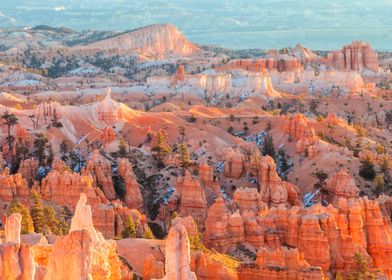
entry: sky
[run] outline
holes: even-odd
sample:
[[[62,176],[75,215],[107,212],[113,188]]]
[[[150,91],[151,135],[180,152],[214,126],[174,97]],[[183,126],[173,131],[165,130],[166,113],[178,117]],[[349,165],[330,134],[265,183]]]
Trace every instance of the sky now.
[[[87,29],[124,31],[156,23],[173,23],[191,40],[198,44],[213,45],[234,48],[260,48],[264,49],[294,46],[299,43],[312,49],[323,50],[337,49],[354,40],[361,40],[369,42],[378,50],[392,50],[392,0],[250,0],[154,0],[150,1],[134,0],[0,0],[0,28],[43,25],[71,28],[77,30]]]

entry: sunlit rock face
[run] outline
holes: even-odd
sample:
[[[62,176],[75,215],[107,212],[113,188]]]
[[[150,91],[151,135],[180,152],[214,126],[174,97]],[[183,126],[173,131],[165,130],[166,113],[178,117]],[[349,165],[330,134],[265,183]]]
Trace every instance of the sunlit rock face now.
[[[76,173],[65,172],[61,173],[57,171],[52,171],[42,180],[42,195],[44,200],[60,206],[65,206],[72,211],[75,209],[75,206],[79,199],[80,193],[85,193],[93,210],[93,220],[97,228],[108,238],[115,236],[115,212],[112,206],[107,206],[109,203],[104,194],[98,187],[94,187],[92,177],[88,175],[80,175]]]
[[[340,171],[335,174],[334,175],[334,176],[327,180],[325,189],[330,192],[332,193],[332,197],[336,200],[340,198],[344,198],[348,199],[353,198],[358,198],[359,196],[359,190],[356,185],[354,179],[345,169],[341,169]]]
[[[162,58],[173,55],[182,56],[187,56],[200,51],[201,49],[186,39],[184,35],[173,25],[169,24],[163,24],[159,25],[157,24],[135,30],[110,39],[99,41],[81,48],[84,49],[99,49],[108,51],[111,50],[115,50],[120,52],[129,51],[137,52],[147,56]]]
[[[5,225],[5,243],[0,244],[0,279],[3,280],[14,279],[33,280],[35,276],[35,272],[34,255],[29,245],[20,243],[21,239],[20,237],[22,216],[17,213],[15,213],[6,218]]]
[[[186,216],[191,215],[202,227],[206,217],[207,204],[204,191],[200,184],[197,180],[192,178],[190,173],[186,170],[185,176],[179,180],[177,184],[181,189],[180,210],[181,216]]]
[[[105,240],[100,232],[96,231],[93,224],[91,208],[87,203],[87,196],[82,193],[76,207],[75,213],[72,219],[70,233],[66,236],[58,238],[55,242],[53,250],[50,256],[45,279],[121,279],[120,262],[116,254],[116,245],[114,241],[109,241]],[[68,265],[72,269],[67,269]]]
[[[92,273],[91,275],[92,265],[93,244],[91,236],[88,230],[73,231],[68,235],[57,239],[52,250],[44,279],[47,280],[68,279],[72,280],[83,279],[92,279]]]
[[[116,133],[113,128],[109,127],[105,127],[102,134],[103,142],[103,143],[107,145],[108,144],[112,142],[116,139]]]
[[[0,175],[0,183],[2,187],[0,190],[0,199],[2,202],[6,202],[10,203],[14,199],[18,198],[22,201],[27,201],[30,194],[30,190],[27,183],[26,178],[25,180],[19,172],[11,176],[8,169],[5,169]]]
[[[339,271],[343,273],[349,269],[355,267],[354,255],[357,251],[370,260],[385,273],[392,273],[387,263],[391,256],[391,225],[385,220],[378,202],[363,198],[353,198],[339,197],[336,202],[325,207],[318,205],[307,208],[293,207],[287,210],[283,206],[260,209],[255,203],[253,207],[237,205],[243,208],[243,212],[234,212],[227,207],[222,199],[218,199],[209,209],[206,224],[205,240],[207,245],[215,248],[224,253],[239,240],[243,242],[244,240],[256,248],[260,248],[256,266],[242,266],[239,271],[239,276],[255,279],[262,276],[274,275],[276,271],[270,269],[276,265],[281,267],[282,273],[295,269],[294,274],[306,272],[310,279],[321,279],[322,275],[327,275],[329,271]],[[289,252],[284,246],[295,248],[299,251]],[[342,171],[337,177],[345,177]],[[293,259],[298,266],[290,264]],[[306,267],[310,269],[302,269]]]
[[[98,115],[98,120],[101,121],[107,125],[110,125],[117,121],[122,119],[123,112],[122,111],[121,104],[114,101],[111,97],[111,89],[109,88],[110,89],[106,89],[106,95],[104,99],[99,103],[97,104],[96,111]]]
[[[58,102],[53,101],[51,102],[46,102],[40,103],[37,107],[36,112],[36,116],[39,122],[42,123],[46,124],[51,122],[54,118],[60,119],[62,115],[61,106],[62,105]]]
[[[170,229],[166,242],[165,265],[165,276],[160,280],[197,280],[196,275],[190,269],[190,247],[188,238],[186,230],[180,223]]]
[[[298,153],[302,153],[317,142],[318,138],[313,128],[309,124],[308,120],[303,114],[297,114],[289,118],[287,126],[285,129],[289,137],[297,141],[296,146],[296,150]]]
[[[20,244],[20,240],[21,226],[22,217],[20,213],[15,213],[6,218],[5,228],[6,242],[17,243],[15,244]]]
[[[257,72],[261,73],[262,71],[266,69],[270,71],[276,70],[280,72],[287,71],[292,71],[296,70],[301,69],[301,64],[297,58],[291,56],[285,55],[280,55],[272,50],[267,58],[247,59],[235,59],[222,66],[216,68],[221,71],[223,71],[240,69],[245,70],[252,72]]]
[[[110,161],[101,155],[97,149],[92,154],[88,159],[85,169],[83,173],[92,177],[94,182],[94,186],[99,187],[103,192],[105,196],[108,200],[112,200],[116,199],[116,193],[113,186],[112,175],[111,165]]]
[[[342,50],[330,52],[328,55],[328,59],[331,64],[338,69],[344,69],[358,71],[362,71],[366,69],[370,70],[374,72],[379,72],[378,55],[373,49],[370,44],[358,41],[354,41],[352,44],[344,46]]]
[[[311,279],[318,280],[324,278],[322,270],[318,267],[312,266],[306,261],[301,253],[296,249],[288,249],[287,247],[283,247],[276,250],[272,250],[264,248],[260,248],[254,266],[246,265],[241,266],[239,270],[239,279],[261,280],[264,279],[285,279],[289,280],[302,279]]]
[[[143,209],[143,200],[140,189],[140,186],[137,181],[135,175],[133,171],[132,166],[128,159],[118,159],[118,172],[124,182],[125,186],[125,197],[124,199],[127,207],[131,209]]]

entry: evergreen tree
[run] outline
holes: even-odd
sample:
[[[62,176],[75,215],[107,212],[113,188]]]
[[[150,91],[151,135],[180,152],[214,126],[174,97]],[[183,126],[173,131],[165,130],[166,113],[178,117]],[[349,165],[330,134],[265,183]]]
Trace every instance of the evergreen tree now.
[[[278,173],[282,180],[287,180],[287,174],[290,169],[290,167],[288,163],[286,152],[282,149],[279,149],[278,154],[279,158],[278,167]]]
[[[46,147],[47,142],[48,144],[48,139],[44,137],[44,135],[40,133],[41,134],[37,134],[37,136],[34,140],[34,142],[35,154],[38,159],[40,165],[43,166],[45,165],[45,161],[46,157],[45,153]]]
[[[124,224],[124,228],[122,232],[122,238],[136,238],[137,234],[136,226],[131,215],[128,215]]]
[[[275,150],[272,136],[270,134],[266,134],[266,136],[264,138],[264,146],[263,144],[262,152],[263,156],[269,155],[270,156],[273,158],[275,157]]]
[[[388,110],[390,111],[387,111],[385,116],[385,120],[387,124],[387,129],[389,129],[389,128],[392,123],[392,110]]]
[[[149,226],[146,226],[146,227],[142,235],[142,238],[147,239],[155,239],[154,235]]]
[[[184,126],[180,126],[178,129],[178,131],[181,136],[181,141],[179,142],[183,143],[185,138],[185,128]]]
[[[180,164],[183,170],[183,175],[185,175],[185,171],[191,164],[191,162],[188,150],[186,145],[182,143],[182,144],[179,145],[179,156]]]
[[[65,208],[62,207],[60,211],[58,222],[59,220],[59,222],[58,226],[61,233],[60,234],[60,235],[64,235],[68,234],[70,227],[68,223],[66,222],[66,218],[67,214]],[[70,211],[68,209],[69,215],[73,214],[69,212]]]
[[[8,145],[11,149],[13,146],[13,142],[14,138],[11,134],[11,128],[18,123],[18,120],[15,115],[10,113],[7,111],[5,111],[1,117],[2,121],[3,119],[3,125],[4,123],[7,127],[7,135]]]
[[[124,139],[121,139],[119,142],[119,149],[117,153],[118,153],[119,157],[123,158],[127,156],[127,152],[126,143]]]
[[[47,234],[49,233],[57,235],[59,235],[62,233],[61,232],[59,228],[59,222],[56,216],[56,213],[52,206],[44,206],[43,209],[44,216],[43,217],[43,228],[42,232]]]
[[[42,199],[39,193],[35,191],[32,191],[31,196],[32,202],[31,215],[33,222],[35,232],[39,233],[43,233],[43,228],[45,224],[44,209],[42,202]]]
[[[361,167],[360,165],[359,175],[368,181],[372,181],[375,179],[376,173],[374,167],[374,165],[370,157],[367,158],[361,161]]]
[[[52,165],[54,158],[54,154],[53,150],[52,145],[53,144],[49,143],[48,152],[47,164],[50,166]]]
[[[354,258],[354,260],[356,264],[356,269],[346,278],[349,280],[374,280],[379,279],[380,273],[379,269],[374,269],[365,257],[359,253],[355,253]]]
[[[154,144],[153,145],[152,149],[155,153],[156,151],[156,156],[159,161],[162,162],[165,157],[172,152],[171,148],[168,143],[163,131],[161,129],[156,135]]]
[[[16,213],[17,213],[21,214],[22,218],[21,225],[21,233],[24,234],[28,234],[34,232],[34,228],[32,219],[29,211],[27,207],[20,203],[15,201],[12,201],[9,208],[9,214]]]
[[[323,171],[317,171],[316,173],[312,173],[312,175],[316,177],[319,180],[314,184],[314,188],[317,189],[323,189],[326,185],[326,181],[328,178],[328,174]]]
[[[246,136],[248,134],[249,130],[249,128],[247,122],[244,122],[243,125],[243,130]]]
[[[60,144],[59,149],[60,147],[60,153],[64,156],[67,152],[68,154],[69,148],[68,142],[67,140],[63,140]]]
[[[381,194],[384,190],[385,184],[384,176],[383,176],[379,174],[375,178],[376,188],[376,192],[377,194]]]
[[[335,280],[343,280],[343,279],[342,275],[338,272],[337,271],[335,278]]]

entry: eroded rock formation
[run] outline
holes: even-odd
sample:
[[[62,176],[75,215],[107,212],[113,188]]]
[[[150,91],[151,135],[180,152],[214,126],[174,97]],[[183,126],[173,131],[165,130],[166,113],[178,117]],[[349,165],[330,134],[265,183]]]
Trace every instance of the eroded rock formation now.
[[[85,193],[93,210],[93,220],[97,228],[107,237],[114,237],[115,233],[115,211],[109,204],[102,191],[98,188],[93,186],[93,180],[91,176],[87,175],[80,175],[76,173],[71,173],[67,171],[60,173],[56,171],[51,171],[42,181],[42,195],[44,200],[60,206],[65,206],[72,211],[75,209],[75,206],[79,199],[81,193]]]
[[[191,174],[186,170],[185,176],[179,179],[177,183],[177,189],[181,190],[180,203],[180,212],[181,216],[185,217],[190,215],[194,218],[201,227],[203,226],[206,216],[207,203],[204,191],[200,184],[198,180],[192,178]]]
[[[297,153],[303,153],[308,147],[313,145],[317,142],[318,138],[315,133],[314,129],[310,126],[308,121],[306,117],[301,114],[296,114],[288,119],[288,124],[286,128],[286,131],[291,138],[297,141],[296,148]]]
[[[125,189],[126,193],[124,198],[126,206],[130,208],[139,209],[139,210],[143,208],[143,200],[140,189],[140,185],[137,182],[136,177],[133,171],[131,163],[126,159],[118,159],[118,172],[125,184]]]
[[[190,271],[190,263],[191,259],[190,254],[190,247],[188,238],[186,230],[180,223],[170,229],[166,242],[165,267],[165,275],[161,280],[197,280],[195,273]]]
[[[354,41],[352,44],[344,46],[342,50],[330,52],[328,55],[328,60],[332,65],[338,69],[344,69],[358,71],[362,71],[368,69],[374,72],[379,72],[378,57],[376,52],[371,48],[370,44],[358,41]]]
[[[282,247],[276,250],[271,250],[264,248],[260,248],[254,265],[244,265],[239,268],[239,279],[255,280],[270,279],[285,279],[289,280],[302,279],[310,279],[319,280],[324,278],[322,270],[318,267],[310,266],[304,258],[302,254],[296,249],[289,249],[286,247]]]
[[[96,150],[89,159],[88,159],[84,173],[92,176],[94,184],[94,186],[98,186],[103,192],[105,196],[108,200],[112,200],[116,199],[116,194],[113,186],[112,175],[111,165],[110,161],[99,154],[98,150]]]

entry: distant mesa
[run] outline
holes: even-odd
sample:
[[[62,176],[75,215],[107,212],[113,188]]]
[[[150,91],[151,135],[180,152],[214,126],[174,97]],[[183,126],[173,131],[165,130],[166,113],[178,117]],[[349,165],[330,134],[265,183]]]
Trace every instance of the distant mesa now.
[[[130,51],[136,51],[147,56],[160,57],[164,57],[171,54],[176,55],[187,56],[200,51],[200,48],[191,42],[172,24],[164,24],[160,25],[153,25],[145,27],[119,35],[115,37],[99,41],[82,47],[84,49],[98,49],[107,50]]]

